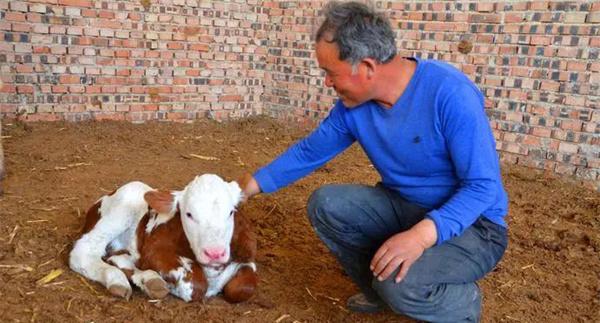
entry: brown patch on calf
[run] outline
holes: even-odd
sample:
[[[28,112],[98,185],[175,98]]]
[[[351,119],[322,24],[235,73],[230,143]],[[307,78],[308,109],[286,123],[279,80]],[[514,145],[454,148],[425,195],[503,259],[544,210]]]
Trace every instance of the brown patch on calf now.
[[[174,209],[174,197],[171,192],[161,191],[149,191],[145,193],[144,198],[150,207],[155,210],[159,213],[171,213]]]
[[[149,234],[145,234],[146,226],[152,216],[156,214],[152,211],[146,214],[140,221],[137,229],[138,249],[140,254],[140,258],[135,266],[142,270],[155,270],[169,283],[175,284],[177,282],[169,274],[169,272],[183,266],[178,259],[182,256],[192,260],[192,270],[183,280],[187,282],[192,282],[193,289],[192,300],[196,300],[200,299],[205,295],[208,285],[206,278],[202,269],[195,261],[195,257],[183,230],[179,211],[175,214],[173,218],[157,227]]]
[[[225,300],[231,303],[237,303],[245,301],[249,299],[255,292],[257,288],[258,282],[258,277],[256,273],[249,267],[245,266],[240,268],[234,277],[224,286],[223,291],[223,296]]]
[[[234,230],[231,243],[230,244],[232,260],[242,263],[248,262],[252,262],[255,260],[257,247],[257,242],[252,225],[245,215],[243,211],[239,210],[234,216]]]
[[[101,199],[95,203],[92,207],[90,207],[86,213],[86,217],[84,226],[82,230],[82,235],[87,233],[93,229],[99,220],[101,216],[100,212],[100,208],[102,203],[102,199]],[[116,189],[109,194],[105,196],[111,196],[115,194],[116,193]]]
[[[193,289],[192,297],[192,301],[198,301],[203,299],[208,287],[208,284],[203,270],[201,266],[194,262],[191,266],[191,270],[188,274],[184,280],[187,282],[191,281]],[[191,258],[192,260],[195,258]]]
[[[235,215],[234,231],[230,245],[232,257],[232,261],[243,263],[254,262],[256,256],[257,242],[252,225],[245,215],[243,211],[239,210]],[[251,267],[243,266],[238,271],[234,277],[223,287],[223,296],[225,300],[231,303],[238,303],[248,300],[256,291],[259,279],[256,273]]]
[[[82,230],[82,235],[87,233],[92,230],[101,217],[100,213],[101,201],[98,201],[87,211],[86,216],[85,223]]]

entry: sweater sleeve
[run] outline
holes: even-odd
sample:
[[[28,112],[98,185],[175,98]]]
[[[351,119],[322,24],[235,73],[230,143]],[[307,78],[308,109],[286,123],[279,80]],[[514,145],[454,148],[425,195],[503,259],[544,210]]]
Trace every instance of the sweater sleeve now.
[[[483,97],[477,89],[467,84],[462,84],[444,99],[439,109],[440,129],[446,141],[447,148],[458,180],[456,193],[438,208],[429,212],[428,217],[434,221],[438,232],[437,245],[451,238],[459,235],[467,228],[476,221],[479,216],[496,201],[497,189],[500,169],[493,136],[484,109]]]
[[[343,115],[345,107],[338,103],[334,107],[328,116],[322,122],[311,134],[297,142],[270,163],[257,171],[254,176],[262,192],[270,193],[286,186],[307,175],[330,160],[351,145],[356,140],[346,126]]]

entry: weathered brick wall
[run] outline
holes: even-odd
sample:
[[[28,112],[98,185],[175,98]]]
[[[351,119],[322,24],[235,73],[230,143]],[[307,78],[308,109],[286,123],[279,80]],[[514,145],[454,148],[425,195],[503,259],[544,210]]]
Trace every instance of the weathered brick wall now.
[[[0,71],[4,85],[0,90],[0,112],[10,115],[21,114],[26,120],[47,120],[124,119],[134,121],[153,119],[182,120],[209,117],[219,118],[262,113],[261,95],[264,87],[266,48],[263,43],[266,35],[258,26],[269,21],[256,1],[143,0],[139,1],[45,0],[27,1],[0,0]]]
[[[445,60],[462,70],[474,80],[487,97],[486,107],[497,141],[497,146],[503,161],[576,176],[600,188],[600,1],[376,1],[376,6],[386,11],[398,30],[398,47],[402,55]],[[335,99],[334,93],[322,86],[323,79],[317,68],[309,36],[315,25],[314,20],[323,1],[299,2],[269,2],[275,9],[271,11],[270,19],[279,29],[269,34],[269,62],[277,63],[269,66],[270,79],[265,90],[265,110],[274,116],[298,119],[324,117]],[[465,55],[459,51],[459,43],[464,50],[471,45],[473,50]]]
[[[49,120],[122,119],[134,121],[153,119],[185,120],[204,117],[225,118],[264,113],[297,121],[318,120],[325,116],[335,99],[334,91],[323,87],[323,76],[315,61],[311,36],[318,23],[316,18],[324,1],[271,1],[249,0],[219,1],[191,0],[138,0],[130,1],[54,0],[0,1],[0,113],[29,120]],[[498,143],[498,148],[504,161],[576,176],[596,185],[600,182],[600,59],[600,1],[375,1],[376,6],[388,13],[398,31],[398,46],[402,55],[441,59],[452,63],[470,76],[487,96],[486,106]]]

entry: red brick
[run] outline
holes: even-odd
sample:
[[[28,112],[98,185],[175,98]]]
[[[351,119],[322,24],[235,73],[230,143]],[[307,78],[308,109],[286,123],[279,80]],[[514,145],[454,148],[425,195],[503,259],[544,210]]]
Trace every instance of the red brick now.
[[[16,89],[17,91],[17,93],[24,94],[32,94],[34,91],[34,87],[30,85],[18,85]]]
[[[96,10],[88,9],[82,9],[81,11],[81,15],[84,17],[97,17],[97,14]]]
[[[529,135],[525,135],[527,136],[524,136],[522,143],[530,146],[534,146],[535,147],[540,146],[541,142],[539,137]]]
[[[65,93],[69,92],[66,90],[69,89],[65,86],[59,85],[55,85],[57,86],[52,86],[52,92],[55,93]]]
[[[114,53],[115,57],[124,58],[125,58],[129,57],[131,52],[128,50],[115,50]]]
[[[557,55],[561,57],[564,57],[575,58],[577,54],[578,50],[578,48],[574,47],[560,47],[558,50]]]
[[[558,82],[550,81],[543,81],[542,80],[540,89],[543,90],[547,91],[551,91],[555,92],[558,91],[560,85]]]
[[[93,86],[86,86],[85,91],[86,93],[93,94],[101,93],[101,86],[91,85]]]
[[[60,83],[65,84],[79,84],[80,82],[80,77],[75,75],[61,75],[59,78]]]
[[[476,8],[477,11],[480,12],[493,12],[495,7],[494,4],[495,3],[477,3]]]
[[[516,23],[523,22],[526,20],[523,14],[521,13],[506,12],[504,16],[504,22],[507,23]]]
[[[103,10],[101,10],[97,12],[97,14],[99,18],[110,19],[114,19],[115,17],[115,13],[111,11]]]
[[[41,23],[42,21],[42,17],[40,14],[36,13],[27,13],[26,15],[26,19],[28,23]]]
[[[189,47],[190,50],[205,52],[209,51],[210,47],[209,45],[205,44],[190,44]]]
[[[78,85],[74,86],[69,86],[69,92],[74,93],[84,93],[85,91],[85,87],[81,85]]]
[[[573,143],[564,142],[560,142],[559,146],[558,151],[566,153],[571,153],[573,154],[578,152],[578,145]]]
[[[17,91],[17,89],[15,85],[5,84],[1,85],[0,86],[0,92],[3,93],[16,93]]]
[[[183,43],[179,42],[168,42],[167,44],[167,48],[169,49],[176,50],[180,50],[184,49],[184,47]]]
[[[539,137],[551,137],[552,131],[551,129],[539,127],[532,127],[531,131],[532,135]]]
[[[543,46],[550,45],[551,43],[552,37],[550,36],[532,36],[530,40],[530,44],[535,45],[539,45]]]
[[[531,10],[547,10],[549,7],[548,1],[531,1],[529,2],[528,3],[528,9]]]
[[[6,12],[4,19],[7,21],[12,21],[25,22],[26,20],[26,15],[22,13],[12,12],[8,11],[10,12]]]
[[[583,121],[577,120],[563,120],[561,123],[561,129],[566,130],[581,131],[583,126]]]
[[[94,6],[93,5],[94,2],[90,0],[58,0],[58,4],[68,6],[81,7],[85,7],[89,8]]]
[[[568,62],[567,63],[567,70],[570,71],[587,71],[587,62],[583,61],[570,61]]]
[[[20,65],[16,65],[16,72],[19,73],[34,73],[33,66],[29,65],[18,64]]]

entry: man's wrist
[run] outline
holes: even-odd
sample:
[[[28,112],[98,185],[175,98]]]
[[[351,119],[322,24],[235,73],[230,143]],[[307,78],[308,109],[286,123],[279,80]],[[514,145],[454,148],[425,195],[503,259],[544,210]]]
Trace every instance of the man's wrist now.
[[[258,184],[254,178],[250,173],[245,173],[247,174],[242,175],[237,181],[241,189],[244,196],[244,199],[247,199],[261,192],[260,188]]]
[[[431,247],[436,244],[437,238],[437,230],[434,221],[426,217],[410,229],[415,233],[419,242],[424,249],[427,249]]]

